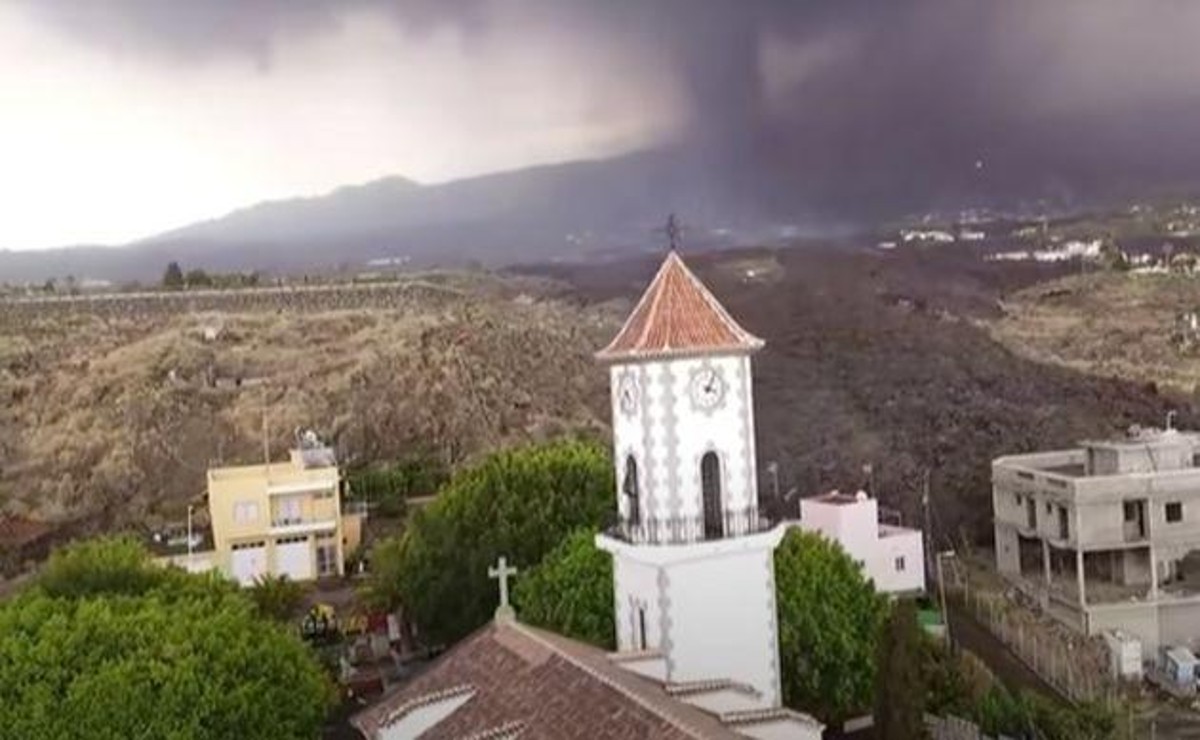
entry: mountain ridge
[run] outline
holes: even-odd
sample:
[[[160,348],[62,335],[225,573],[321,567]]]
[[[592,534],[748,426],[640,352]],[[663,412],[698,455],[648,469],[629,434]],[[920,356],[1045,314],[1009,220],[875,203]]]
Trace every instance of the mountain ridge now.
[[[123,247],[72,247],[31,252],[0,252],[0,272],[7,280],[37,281],[69,275],[115,281],[156,281],[168,261],[215,271],[295,272],[362,269],[374,258],[402,258],[422,266],[454,266],[478,262],[490,266],[585,256],[595,250],[622,253],[645,248],[668,211],[679,211],[692,223],[756,222],[747,202],[722,184],[718,170],[678,149],[650,149],[604,159],[584,159],[479,175],[443,183],[421,184],[398,175],[337,188],[323,195],[266,201],[131,242]]]

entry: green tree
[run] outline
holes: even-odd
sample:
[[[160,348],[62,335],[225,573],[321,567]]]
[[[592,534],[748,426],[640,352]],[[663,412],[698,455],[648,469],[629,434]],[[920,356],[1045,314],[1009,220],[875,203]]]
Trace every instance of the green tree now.
[[[54,552],[43,568],[37,580],[38,587],[51,597],[75,599],[107,595],[141,595],[171,579],[170,571],[156,567],[149,561],[145,549],[134,539],[127,537],[117,537],[85,541]]]
[[[303,601],[305,590],[303,586],[285,576],[276,576],[268,574],[258,577],[247,591],[260,616],[281,622],[285,622],[297,616]]]
[[[189,288],[201,288],[213,286],[213,280],[203,269],[195,268],[187,272],[185,279],[186,286]]]
[[[191,575],[174,568],[158,568],[128,540],[103,540],[71,548],[54,557],[32,587],[0,606],[0,722],[4,736],[56,740],[76,737],[199,740],[235,737],[267,740],[317,736],[333,697],[328,679],[306,646],[295,636],[256,615],[251,601],[231,584],[216,577]]]
[[[487,621],[492,616],[497,600],[495,582],[488,578],[487,570],[501,554],[518,567],[532,567],[575,528],[600,525],[612,507],[614,486],[612,465],[606,451],[594,443],[570,440],[500,452],[455,475],[430,505],[415,513],[400,540],[380,545],[371,555],[373,573],[366,594],[378,606],[395,606],[400,602],[425,634],[437,641],[454,641]]]
[[[166,268],[162,281],[162,286],[169,290],[179,290],[183,288],[185,283],[183,272],[178,262],[172,260]]]
[[[878,646],[876,667],[874,719],[877,737],[881,740],[916,740],[927,736],[924,720],[925,692],[921,662],[923,657],[922,640],[926,639],[920,631],[915,603],[908,599],[895,602],[886,620]]]
[[[870,709],[874,682],[876,644],[886,611],[886,602],[863,575],[857,564],[837,545],[816,534],[791,529],[775,553],[779,640],[785,701],[788,705],[811,713],[829,724],[838,724],[855,713]]]
[[[615,648],[613,567],[611,555],[597,548],[594,541],[596,530],[584,528],[571,534],[535,567],[518,575],[513,596],[517,612],[522,621],[611,650]]]
[[[1111,271],[1123,271],[1128,270],[1130,266],[1128,256],[1110,234],[1102,239],[1099,250],[1099,261],[1104,268]]]
[[[349,491],[354,500],[365,500],[371,504],[372,513],[384,516],[399,517],[405,514],[408,497],[433,494],[447,481],[447,472],[437,460],[431,457],[414,457],[383,466],[354,470],[349,475]]]

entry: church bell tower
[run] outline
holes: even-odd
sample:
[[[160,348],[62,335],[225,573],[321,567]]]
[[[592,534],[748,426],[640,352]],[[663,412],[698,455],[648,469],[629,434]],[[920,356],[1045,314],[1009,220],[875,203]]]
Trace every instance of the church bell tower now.
[[[672,249],[619,333],[596,357],[609,367],[618,518],[613,525],[597,537],[597,545],[614,556],[615,608],[619,652],[661,652],[668,683],[727,680],[752,687],[764,708],[781,704],[773,552],[783,536],[783,527],[770,528],[758,508],[751,357],[764,343],[739,326]]]

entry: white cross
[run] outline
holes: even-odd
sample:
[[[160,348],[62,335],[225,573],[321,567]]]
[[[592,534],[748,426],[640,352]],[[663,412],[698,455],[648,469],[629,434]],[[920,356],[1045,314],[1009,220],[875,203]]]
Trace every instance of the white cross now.
[[[508,576],[516,575],[519,570],[515,567],[508,567],[505,556],[499,556],[497,567],[489,567],[489,578],[499,579],[500,603],[496,611],[496,617],[513,616],[513,610],[509,604],[508,587]]]

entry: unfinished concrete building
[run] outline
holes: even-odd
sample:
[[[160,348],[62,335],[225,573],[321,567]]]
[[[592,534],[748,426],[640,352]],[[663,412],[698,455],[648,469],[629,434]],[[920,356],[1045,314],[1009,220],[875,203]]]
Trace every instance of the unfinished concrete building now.
[[[996,555],[998,570],[1063,623],[1086,634],[1099,634],[1111,629],[1122,629],[1141,638],[1144,659],[1151,659],[1160,644],[1200,647],[1200,435],[1175,431],[1131,429],[1124,439],[1083,443],[1078,449],[1000,457],[992,463]]]

